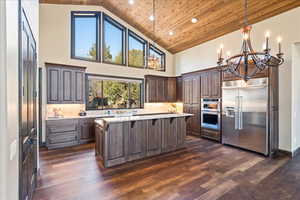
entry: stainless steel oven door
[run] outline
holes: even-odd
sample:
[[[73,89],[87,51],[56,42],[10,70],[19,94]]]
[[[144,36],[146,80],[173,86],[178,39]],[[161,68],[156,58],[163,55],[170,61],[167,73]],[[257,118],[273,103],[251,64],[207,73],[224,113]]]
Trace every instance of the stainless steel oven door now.
[[[220,130],[220,112],[204,111],[202,111],[201,114],[201,127],[206,128],[217,130]]]
[[[220,103],[220,99],[202,99],[201,102],[201,110],[204,111],[208,111],[219,112],[221,108],[219,107],[221,106]]]

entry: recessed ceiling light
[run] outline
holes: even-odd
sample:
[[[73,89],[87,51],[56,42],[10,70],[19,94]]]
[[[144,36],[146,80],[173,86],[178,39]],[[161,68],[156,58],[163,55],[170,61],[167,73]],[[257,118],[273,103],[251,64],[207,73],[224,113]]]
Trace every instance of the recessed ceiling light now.
[[[154,21],[154,19],[155,19],[153,15],[152,14],[149,18],[150,21]]]
[[[192,18],[191,21],[193,23],[197,23],[198,21],[198,19],[196,18]]]
[[[129,4],[132,5],[134,4],[134,0],[129,0]]]
[[[169,31],[169,35],[172,36],[174,35],[174,32],[173,31]]]

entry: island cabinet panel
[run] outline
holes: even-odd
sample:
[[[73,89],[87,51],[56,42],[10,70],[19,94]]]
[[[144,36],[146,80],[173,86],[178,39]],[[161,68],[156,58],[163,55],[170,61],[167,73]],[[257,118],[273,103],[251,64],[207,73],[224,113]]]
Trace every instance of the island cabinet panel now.
[[[78,120],[68,119],[65,120],[59,120],[47,121],[46,124],[46,146],[50,149],[59,148],[77,145],[78,143],[78,134],[79,130],[78,129]]]
[[[162,132],[162,126],[161,122],[163,122],[159,119],[154,119],[152,120],[148,120],[147,123],[147,152],[147,156],[151,156],[156,155],[161,153]]]
[[[168,152],[176,149],[177,145],[177,122],[176,118],[169,118],[163,120],[163,125],[162,129],[163,133],[162,142],[162,151],[164,152]]]
[[[84,78],[85,72],[85,68],[81,67],[69,66],[56,64],[52,64],[46,63],[47,69],[47,104],[80,104],[84,103],[85,95],[85,82]]]
[[[177,148],[184,147],[185,145],[186,131],[187,131],[186,127],[187,123],[187,119],[185,118],[177,118],[177,131],[176,129],[177,133]]]
[[[126,162],[126,154],[128,146],[127,141],[127,137],[129,129],[129,123],[125,123],[119,122],[121,123],[113,123],[109,125],[108,133],[106,134],[105,135],[105,144],[104,146],[105,148],[104,153],[105,151],[106,165],[107,167],[119,164]]]
[[[79,143],[82,144],[90,142],[95,140],[95,122],[94,124],[95,119],[93,118],[89,118],[87,119],[83,119],[79,120],[80,129],[79,132]]]
[[[139,121],[131,121],[127,123],[129,123],[128,136],[128,149],[127,160],[129,161],[139,159],[145,157],[146,151],[146,146],[147,126],[147,121],[143,120]]]

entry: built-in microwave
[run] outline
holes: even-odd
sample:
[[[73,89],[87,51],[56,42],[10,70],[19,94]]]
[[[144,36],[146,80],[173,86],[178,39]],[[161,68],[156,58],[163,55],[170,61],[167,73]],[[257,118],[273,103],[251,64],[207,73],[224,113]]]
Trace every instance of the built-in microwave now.
[[[219,112],[221,109],[221,103],[220,105],[221,100],[220,99],[204,98],[202,99],[201,100],[201,110],[204,111],[210,111]]]

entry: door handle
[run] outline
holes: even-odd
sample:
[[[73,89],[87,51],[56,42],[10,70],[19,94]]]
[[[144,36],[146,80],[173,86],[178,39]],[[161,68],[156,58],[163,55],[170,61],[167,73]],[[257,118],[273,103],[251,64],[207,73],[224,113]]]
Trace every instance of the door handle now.
[[[239,98],[237,95],[235,98],[235,106],[234,111],[235,125],[235,129],[236,131],[239,127]]]
[[[243,128],[243,96],[240,96],[239,99],[239,105],[240,103],[239,108],[239,130],[242,130]]]

